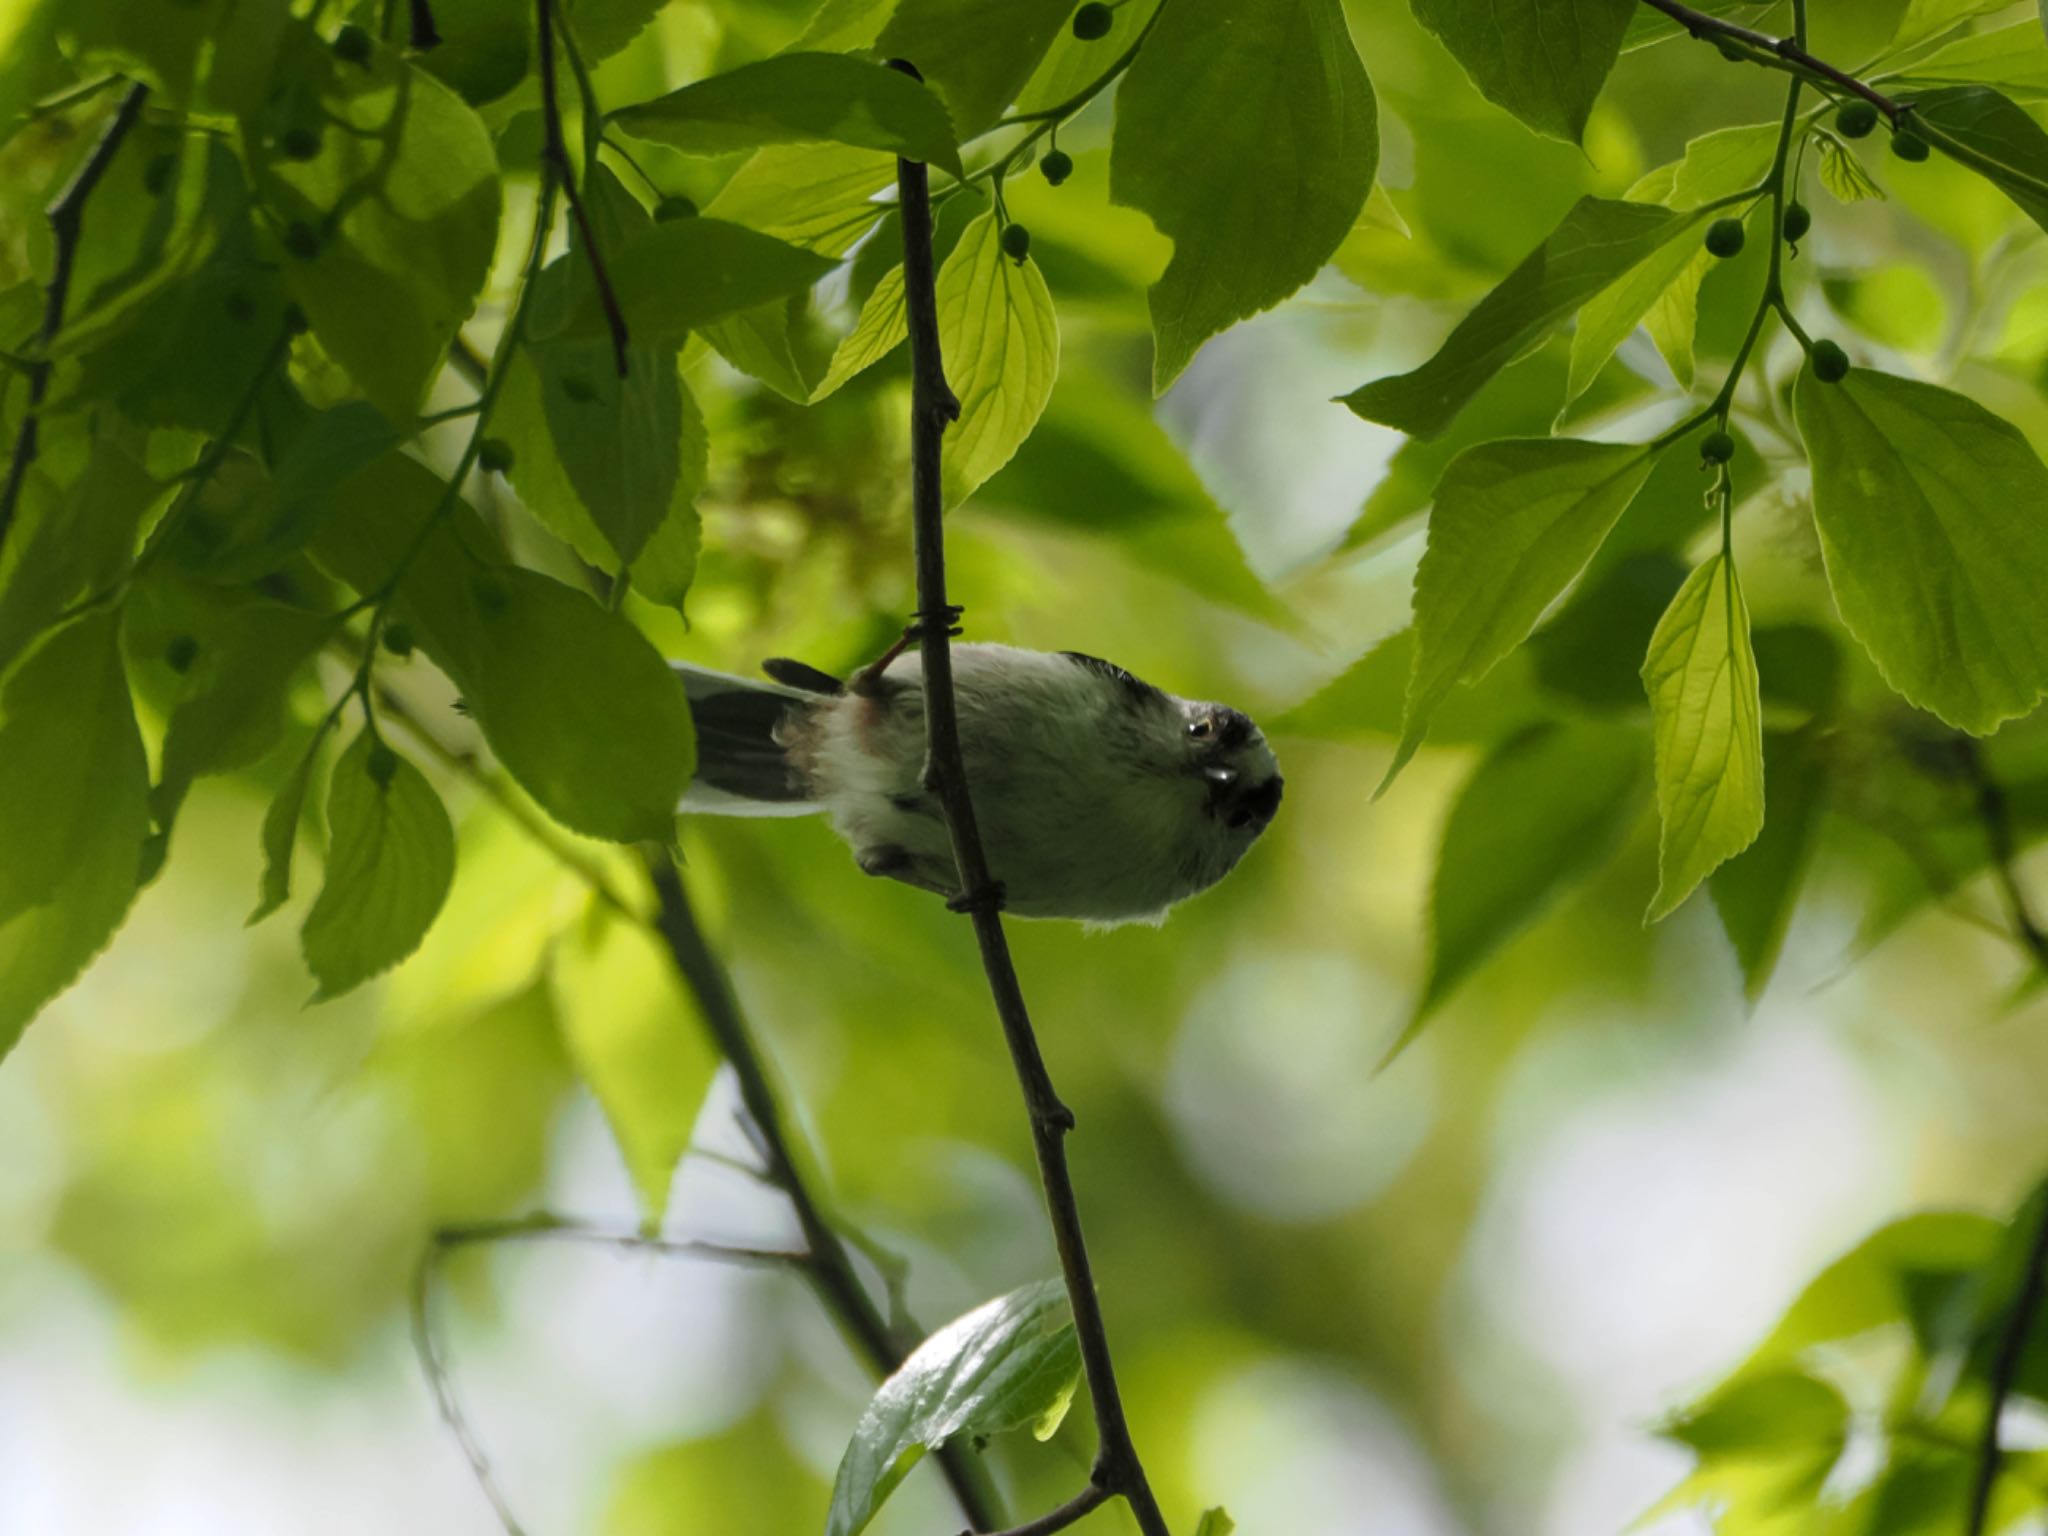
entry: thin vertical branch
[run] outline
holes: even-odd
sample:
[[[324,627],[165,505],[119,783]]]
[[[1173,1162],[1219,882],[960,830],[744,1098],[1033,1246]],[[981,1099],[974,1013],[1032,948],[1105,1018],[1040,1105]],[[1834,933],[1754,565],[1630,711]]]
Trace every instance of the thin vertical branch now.
[[[2026,1346],[2048,1288],[2048,1193],[2043,1193],[2041,1214],[2033,1235],[2020,1284],[1995,1357],[1973,1479],[1966,1531],[1967,1536],[1985,1536],[1991,1503],[2004,1455],[2000,1440],[2000,1422],[2019,1373]]]
[[[558,97],[555,50],[558,38],[555,0],[537,0],[538,63],[543,117],[543,157],[555,167],[590,266],[609,331],[617,373],[622,378],[627,377],[629,336],[626,319],[609,274],[567,150]],[[601,125],[585,121],[585,136],[596,134]]]
[[[912,369],[912,488],[917,600],[927,731],[925,782],[944,810],[961,886],[953,904],[971,915],[984,969],[1026,1104],[1039,1169],[1100,1437],[1091,1483],[1096,1490],[1126,1499],[1144,1536],[1169,1535],[1129,1432],[1063,1143],[1075,1119],[1056,1094],[1030,1020],[1001,919],[1002,891],[991,874],[978,830],[962,753],[950,652],[953,621],[960,615],[947,593],[941,476],[942,437],[960,407],[945,378],[938,337],[928,169],[920,162],[898,160],[898,183],[904,246],[905,301]],[[898,60],[894,66],[916,76],[916,70]]]
[[[30,372],[28,399],[4,480],[0,485],[0,547],[4,544],[14,518],[26,475],[39,450],[39,413],[47,391],[52,364],[47,356],[61,329],[82,231],[85,205],[140,115],[149,91],[147,85],[131,85],[87,158],[47,208],[53,238],[52,269],[37,337],[37,354]]]
[[[765,1060],[744,1019],[724,969],[703,938],[672,857],[663,852],[649,856],[648,866],[658,903],[656,927],[676,967],[694,996],[718,1049],[732,1069],[772,1181],[786,1194],[797,1218],[809,1256],[807,1268],[828,1308],[839,1318],[873,1373],[886,1378],[904,1363],[907,1341],[897,1339],[856,1271],[848,1249],[810,1189]],[[983,1474],[964,1448],[951,1443],[939,1449],[939,1467],[963,1513],[977,1531],[994,1530],[1001,1524]]]

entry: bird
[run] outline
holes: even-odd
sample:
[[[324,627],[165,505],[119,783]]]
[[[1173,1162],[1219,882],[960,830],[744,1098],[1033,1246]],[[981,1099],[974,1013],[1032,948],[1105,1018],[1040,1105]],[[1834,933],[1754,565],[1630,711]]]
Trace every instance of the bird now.
[[[1078,920],[1092,927],[1160,922],[1173,905],[1214,885],[1238,863],[1278,813],[1284,784],[1274,752],[1250,717],[1226,705],[1179,698],[1096,656],[963,642],[950,647],[962,753],[976,820],[1003,911],[1022,917]],[[696,772],[679,808],[690,813],[767,816],[825,813],[866,874],[896,880],[964,903],[947,824],[937,796],[923,783],[927,729],[915,627],[879,660],[845,679],[786,657],[765,661],[766,683],[675,662],[696,723]]]

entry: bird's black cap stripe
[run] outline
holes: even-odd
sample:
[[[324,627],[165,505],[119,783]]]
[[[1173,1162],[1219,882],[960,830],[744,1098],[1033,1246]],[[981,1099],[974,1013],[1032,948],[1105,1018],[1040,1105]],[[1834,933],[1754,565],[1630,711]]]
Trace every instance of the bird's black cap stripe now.
[[[1167,696],[1162,690],[1138,678],[1128,671],[1101,658],[1075,651],[1065,651],[1060,654],[1089,670],[1117,684],[1135,701],[1165,701]]]

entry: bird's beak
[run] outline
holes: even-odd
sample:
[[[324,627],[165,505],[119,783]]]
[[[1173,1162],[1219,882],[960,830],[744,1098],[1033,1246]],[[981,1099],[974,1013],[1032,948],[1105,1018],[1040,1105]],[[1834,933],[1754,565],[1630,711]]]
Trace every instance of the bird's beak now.
[[[1220,765],[1206,767],[1202,771],[1204,777],[1217,784],[1226,786],[1235,783],[1240,775],[1236,768]]]

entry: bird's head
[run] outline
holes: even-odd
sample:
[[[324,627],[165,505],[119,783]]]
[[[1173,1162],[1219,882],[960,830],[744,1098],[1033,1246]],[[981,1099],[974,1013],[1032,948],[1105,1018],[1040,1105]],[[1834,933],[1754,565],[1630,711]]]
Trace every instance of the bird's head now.
[[[1229,838],[1248,847],[1274,818],[1282,798],[1283,782],[1276,758],[1261,732],[1246,714],[1225,705],[1182,700],[1179,727],[1186,772],[1203,784],[1205,812]]]

